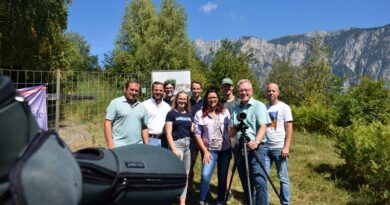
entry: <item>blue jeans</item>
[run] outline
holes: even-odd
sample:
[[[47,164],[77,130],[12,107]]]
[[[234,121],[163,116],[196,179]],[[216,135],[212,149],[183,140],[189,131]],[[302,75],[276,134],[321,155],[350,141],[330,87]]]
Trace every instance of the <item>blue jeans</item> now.
[[[266,154],[265,158],[266,162],[267,172],[270,173],[270,170],[273,163],[275,163],[277,170],[277,174],[280,181],[280,194],[282,201],[282,205],[286,205],[290,204],[290,186],[288,172],[288,158],[283,158],[281,157],[281,153],[282,149],[280,148],[266,148]]]
[[[149,145],[160,147],[161,147],[161,140],[156,138],[149,138]]]
[[[268,205],[268,194],[267,179],[264,170],[262,169],[254,156],[254,152],[259,156],[263,164],[265,164],[265,146],[261,145],[255,150],[251,151],[250,152],[248,148],[248,160],[250,179],[250,186],[252,197],[252,201],[253,205]],[[241,150],[235,150],[235,160],[239,160],[237,167],[239,175],[242,185],[244,192],[244,200],[247,204],[249,200],[249,196],[245,164],[245,159],[242,154]]]
[[[229,166],[232,155],[231,149],[226,149],[228,150],[218,151],[209,151],[209,152],[211,156],[211,161],[207,164],[202,163],[202,169],[200,187],[200,201],[206,201],[207,194],[209,190],[209,187],[213,172],[215,168],[216,163],[218,167],[217,169],[218,173],[218,194],[217,201],[219,202],[223,202],[224,200],[225,195],[227,187],[227,179]]]

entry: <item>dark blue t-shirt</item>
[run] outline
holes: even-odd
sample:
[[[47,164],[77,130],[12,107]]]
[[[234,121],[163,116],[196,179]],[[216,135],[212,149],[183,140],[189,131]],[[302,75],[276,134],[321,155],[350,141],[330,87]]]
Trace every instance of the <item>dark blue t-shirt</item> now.
[[[166,118],[166,122],[172,122],[172,135],[174,140],[175,140],[186,137],[190,137],[192,122],[192,118],[191,113],[180,113],[174,110],[172,110],[168,112]]]
[[[198,110],[199,112],[200,108],[201,110],[203,106],[203,99],[201,99],[197,102],[192,98],[190,99],[191,109],[191,114],[193,119],[194,117]]]

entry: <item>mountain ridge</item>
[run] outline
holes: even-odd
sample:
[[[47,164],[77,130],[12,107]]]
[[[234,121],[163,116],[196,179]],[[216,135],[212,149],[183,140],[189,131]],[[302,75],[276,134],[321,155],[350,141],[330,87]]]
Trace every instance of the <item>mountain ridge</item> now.
[[[329,46],[329,62],[333,73],[343,78],[347,87],[358,83],[363,75],[367,75],[376,80],[385,79],[386,87],[390,87],[390,23],[384,26],[368,28],[358,28],[354,27],[331,31],[316,31],[279,37],[268,41],[254,36],[244,36],[232,41],[238,44],[241,52],[252,51],[257,62],[248,65],[255,73],[263,86],[266,80],[268,73],[272,68],[273,63],[277,60],[290,61],[292,65],[300,66],[309,54],[309,44],[312,39],[318,35],[322,37],[325,46]],[[201,39],[197,39],[192,42],[195,46],[198,57],[205,62],[211,62],[211,51],[217,51],[221,45],[221,40],[213,41],[205,41]]]

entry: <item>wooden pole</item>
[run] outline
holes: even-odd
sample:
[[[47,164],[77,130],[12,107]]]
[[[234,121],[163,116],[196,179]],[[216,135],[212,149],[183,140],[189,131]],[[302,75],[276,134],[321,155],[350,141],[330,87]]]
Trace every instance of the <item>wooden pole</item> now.
[[[59,127],[60,113],[60,83],[61,73],[60,69],[57,69],[56,72],[56,106],[55,113],[56,111],[55,120],[55,130],[58,134],[59,131]]]

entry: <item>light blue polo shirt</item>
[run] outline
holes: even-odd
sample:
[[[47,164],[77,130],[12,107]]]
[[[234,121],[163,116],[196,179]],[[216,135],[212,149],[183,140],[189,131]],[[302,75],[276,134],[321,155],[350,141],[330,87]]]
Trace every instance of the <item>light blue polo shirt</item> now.
[[[142,125],[146,126],[148,120],[147,117],[147,112],[143,105],[138,101],[132,105],[128,102],[124,95],[111,101],[107,109],[106,114],[106,119],[112,121],[112,133],[113,137],[114,147],[117,147],[132,144],[142,144],[143,142],[141,133],[142,131]]]
[[[252,98],[251,97],[247,104],[243,105],[244,104],[239,104],[233,108],[233,112],[231,116],[231,125],[237,125],[241,122],[237,120],[237,115],[238,115],[242,112],[246,113],[247,117],[246,118],[243,122],[249,127],[246,130],[247,135],[251,140],[255,140],[256,135],[262,124],[266,124],[267,125],[271,123],[265,104]],[[235,142],[238,142],[238,140],[241,135],[241,131],[237,132],[235,132]],[[263,137],[263,142],[265,142],[267,137]]]

